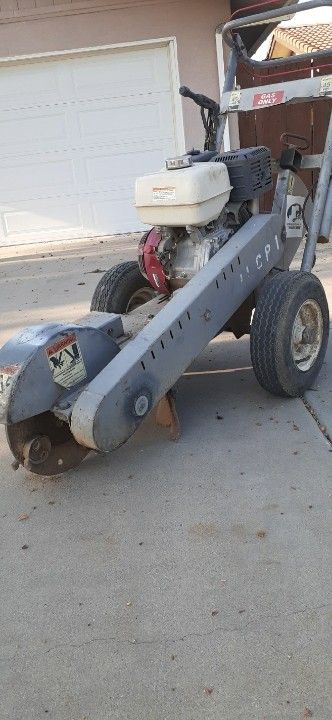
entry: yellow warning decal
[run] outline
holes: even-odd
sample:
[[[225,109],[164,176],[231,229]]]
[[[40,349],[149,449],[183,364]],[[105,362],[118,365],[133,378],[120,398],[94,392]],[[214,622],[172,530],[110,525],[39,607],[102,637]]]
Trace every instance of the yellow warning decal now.
[[[229,108],[230,109],[234,109],[238,108],[240,102],[241,96],[241,91],[237,90],[235,90],[230,93]]]
[[[321,78],[320,87],[320,95],[323,95],[332,94],[332,75],[326,75],[328,76],[324,76]]]

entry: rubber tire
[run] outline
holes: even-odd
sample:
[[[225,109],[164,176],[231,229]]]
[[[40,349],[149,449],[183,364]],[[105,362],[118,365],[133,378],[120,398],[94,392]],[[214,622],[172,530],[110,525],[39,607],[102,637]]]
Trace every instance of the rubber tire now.
[[[153,290],[148,281],[141,273],[137,261],[128,261],[120,264],[113,267],[104,274],[100,280],[94,292],[90,307],[90,311],[96,311],[112,313],[126,313],[130,299],[135,292],[141,289],[146,288]]]
[[[283,397],[298,397],[311,387],[321,368],[326,352],[329,333],[329,311],[326,297],[322,284],[314,274],[294,271],[283,271],[265,282],[258,300],[251,327],[250,340],[250,347],[252,363],[257,380],[264,389],[273,394]],[[313,299],[319,304],[323,318],[323,334],[321,347],[317,357],[311,368],[303,372],[296,367],[291,352],[291,338],[294,320],[301,304],[309,299]]]

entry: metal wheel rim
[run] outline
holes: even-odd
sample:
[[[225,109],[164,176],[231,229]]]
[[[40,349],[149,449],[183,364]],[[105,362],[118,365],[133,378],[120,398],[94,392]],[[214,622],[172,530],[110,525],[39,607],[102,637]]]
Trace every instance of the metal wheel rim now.
[[[153,299],[156,294],[152,287],[145,287],[141,288],[134,292],[131,296],[128,302],[126,309],[126,313],[130,312]]]
[[[323,337],[323,317],[321,309],[318,303],[312,299],[307,299],[300,307],[298,311],[293,324],[291,342],[291,349],[293,361],[298,370],[302,372],[307,372],[314,364],[319,354],[321,348]]]

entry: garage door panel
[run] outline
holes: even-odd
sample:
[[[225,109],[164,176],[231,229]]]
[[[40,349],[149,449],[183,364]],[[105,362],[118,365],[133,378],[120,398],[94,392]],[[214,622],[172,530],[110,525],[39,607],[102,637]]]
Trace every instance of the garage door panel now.
[[[57,102],[62,92],[61,67],[56,63],[48,62],[8,66],[0,71],[0,108],[18,108],[29,107],[34,104],[36,98],[38,98],[40,104],[43,105]]]
[[[0,106],[0,160],[2,171],[0,179],[0,244],[58,238],[83,237],[87,235],[127,232],[143,229],[133,205],[136,176],[160,170],[166,157],[178,153],[169,66],[168,47],[156,48],[127,50],[30,64],[0,69],[0,89],[4,91]],[[17,109],[22,90],[22,107]]]
[[[159,148],[152,150],[144,150],[141,152],[132,152],[113,154],[105,154],[88,158],[85,161],[87,177],[91,186],[106,186],[110,189],[116,188],[122,183],[134,179],[143,172],[145,173],[154,172],[157,167],[162,167],[164,158],[163,153]]]
[[[170,80],[168,59],[164,48],[127,52],[119,51],[111,55],[111,61],[106,68],[104,54],[90,58],[82,58],[69,60],[73,89],[76,99],[84,99],[92,94],[97,98],[110,97],[115,98],[128,97],[136,94],[154,91],[157,92],[170,90]]]
[[[129,141],[146,137],[150,140],[168,135],[172,126],[172,112],[167,109],[164,97],[156,97],[150,96],[146,98],[140,98],[140,102],[133,103],[128,100],[119,104],[115,101],[112,105],[104,101],[97,101],[93,109],[86,107],[78,110],[78,115],[81,139],[91,141],[92,137],[96,142],[105,137],[119,137],[119,133]]]
[[[6,237],[9,239],[17,239],[15,236],[35,235],[41,233],[45,237],[62,229],[67,233],[68,229],[74,233],[83,228],[81,207],[77,201],[64,201],[61,197],[57,200],[52,200],[48,199],[35,201],[27,203],[17,203],[15,209],[6,208],[0,207],[2,222]]]
[[[124,193],[123,198],[119,198],[112,201],[108,199],[101,199],[92,203],[93,221],[93,225],[99,235],[108,234],[113,234],[131,232],[135,229],[140,230],[146,229],[137,219],[136,209],[133,206],[133,198]]]
[[[80,111],[78,115],[79,119],[82,139],[98,138],[99,139],[104,136],[117,135],[122,132],[134,138],[146,132],[160,134],[161,128],[160,129],[161,121],[158,105],[148,102],[138,107],[131,106],[123,107],[100,107],[100,109]]]
[[[74,151],[85,157],[91,156],[98,156],[103,153],[108,156],[111,155],[117,156],[120,152],[126,154],[141,152],[147,152],[157,149],[164,153],[164,147],[173,147],[172,153],[176,152],[177,145],[173,136],[170,133],[164,137],[158,136],[154,138],[147,138],[146,133],[143,137],[133,138],[125,138],[117,136],[115,139],[111,138],[104,141],[80,143]]]
[[[44,159],[38,162],[25,159],[24,162],[12,164],[2,162],[0,177],[0,184],[1,198],[2,202],[8,201],[9,202],[24,198],[29,199],[37,198],[44,194],[48,195],[52,192],[58,194],[69,193],[75,191],[75,172],[73,159],[48,161]]]
[[[14,155],[18,152],[26,152],[47,150],[62,149],[64,143],[68,142],[68,124],[65,112],[57,111],[55,112],[42,110],[38,110],[32,111],[24,111],[20,117],[11,113],[1,113],[0,118],[0,155]]]

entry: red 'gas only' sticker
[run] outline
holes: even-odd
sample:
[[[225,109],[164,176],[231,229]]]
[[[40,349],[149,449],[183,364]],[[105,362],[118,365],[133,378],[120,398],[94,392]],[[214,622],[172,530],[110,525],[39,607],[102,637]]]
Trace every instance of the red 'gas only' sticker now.
[[[253,101],[253,108],[269,107],[274,105],[281,104],[284,100],[284,91],[280,90],[281,91],[268,92],[258,93],[254,94]]]

